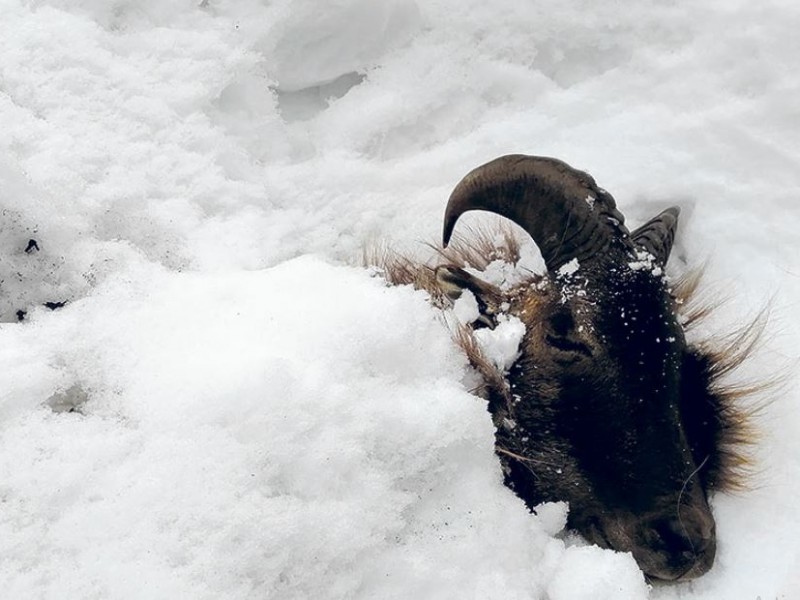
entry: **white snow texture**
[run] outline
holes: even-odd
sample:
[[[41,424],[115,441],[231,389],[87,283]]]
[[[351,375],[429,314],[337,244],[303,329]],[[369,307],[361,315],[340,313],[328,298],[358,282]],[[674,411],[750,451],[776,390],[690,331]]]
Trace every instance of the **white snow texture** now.
[[[0,0],[0,597],[11,599],[493,598],[506,600],[796,598],[800,593],[800,397],[792,380],[760,416],[759,474],[751,493],[713,497],[720,544],[713,571],[689,584],[650,586],[629,555],[597,549],[564,530],[565,505],[546,506],[534,517],[504,485],[493,447],[493,429],[483,401],[471,394],[475,377],[425,293],[387,286],[358,264],[364,245],[387,243],[428,258],[426,241],[438,238],[445,201],[456,182],[473,167],[507,152],[555,156],[586,170],[613,194],[633,227],[672,203],[684,208],[670,271],[706,264],[708,297],[728,296],[704,330],[725,333],[771,305],[766,343],[737,375],[744,381],[798,365],[800,282],[800,112],[800,3],[784,1],[623,2],[482,0]],[[506,367],[520,328],[508,321],[498,362]],[[487,222],[485,215],[469,213],[458,228]],[[525,262],[541,264],[532,243],[525,244]],[[514,278],[506,266],[493,265],[495,279]],[[53,312],[44,303],[67,303]]]

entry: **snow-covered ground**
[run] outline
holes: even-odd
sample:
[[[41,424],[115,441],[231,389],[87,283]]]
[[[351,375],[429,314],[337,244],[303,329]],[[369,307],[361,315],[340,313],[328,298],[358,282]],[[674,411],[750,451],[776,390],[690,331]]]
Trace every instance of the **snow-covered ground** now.
[[[786,0],[675,2],[540,2],[465,0],[0,0],[0,596],[4,598],[243,598],[752,599],[794,598],[800,594],[800,397],[793,377],[800,350],[800,4]],[[438,238],[445,199],[463,173],[509,151],[556,156],[588,171],[615,196],[633,226],[671,202],[684,208],[674,267],[707,263],[707,293],[730,297],[706,329],[724,332],[772,306],[764,347],[738,374],[744,379],[788,370],[789,382],[761,417],[760,473],[750,494],[714,497],[720,548],[714,570],[694,583],[648,588],[630,556],[592,548],[563,533],[564,506],[550,505],[535,517],[502,485],[489,417],[472,394],[468,365],[422,292],[388,287],[357,265],[363,246],[378,241],[425,254],[423,242]],[[67,306],[52,312],[41,304],[66,300]]]

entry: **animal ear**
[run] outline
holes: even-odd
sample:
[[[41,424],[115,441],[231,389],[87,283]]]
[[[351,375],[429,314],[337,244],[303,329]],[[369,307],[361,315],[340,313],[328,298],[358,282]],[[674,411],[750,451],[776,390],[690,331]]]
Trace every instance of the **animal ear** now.
[[[500,291],[494,286],[481,280],[459,267],[449,265],[436,267],[435,276],[437,285],[442,294],[452,301],[459,299],[465,290],[471,291],[477,301],[480,316],[473,325],[477,327],[488,327],[493,330],[497,323],[497,313],[501,300]]]

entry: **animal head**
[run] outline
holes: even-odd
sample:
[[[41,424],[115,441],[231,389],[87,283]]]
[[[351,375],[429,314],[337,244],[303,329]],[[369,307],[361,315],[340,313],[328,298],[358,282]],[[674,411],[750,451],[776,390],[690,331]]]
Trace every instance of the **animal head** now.
[[[485,210],[504,216],[523,228],[540,248],[548,272],[507,291],[489,284],[452,261],[437,267],[421,286],[454,301],[467,289],[477,298],[481,316],[472,327],[495,326],[502,312],[517,316],[527,326],[517,361],[505,374],[485,360],[469,329],[461,334],[462,345],[485,379],[490,411],[497,429],[496,447],[504,468],[506,483],[532,508],[543,501],[569,501],[569,525],[600,546],[630,552],[648,577],[665,580],[688,580],[704,573],[713,565],[716,549],[715,522],[708,503],[708,493],[730,481],[739,456],[730,448],[747,439],[747,425],[715,378],[741,361],[739,355],[718,353],[687,345],[676,296],[663,273],[673,242],[679,211],[672,207],[631,233],[611,196],[588,175],[552,158],[512,155],[501,157],[470,172],[453,191],[445,213],[443,243],[446,248],[459,217],[468,210]],[[406,263],[395,280],[421,280]]]

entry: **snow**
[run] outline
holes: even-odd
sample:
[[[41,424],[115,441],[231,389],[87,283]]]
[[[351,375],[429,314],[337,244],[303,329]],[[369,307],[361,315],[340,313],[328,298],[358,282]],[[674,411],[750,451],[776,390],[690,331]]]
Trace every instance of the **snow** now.
[[[547,596],[553,600],[589,600],[599,597],[618,598],[622,600],[631,600],[648,596],[648,588],[635,567],[630,564],[625,555],[609,551],[603,551],[596,547],[573,547],[567,552],[547,589]],[[588,581],[581,576],[587,572],[601,573],[605,575]]]
[[[471,324],[480,317],[480,308],[477,300],[474,294],[469,290],[464,289],[457,299],[453,302],[451,311],[456,320],[455,326],[459,324],[467,325]]]
[[[580,266],[579,262],[577,258],[573,258],[568,262],[560,267],[557,271],[558,278],[568,278],[573,275],[579,270]]]
[[[475,331],[475,337],[485,357],[501,372],[507,372],[519,356],[519,347],[526,330],[525,326],[517,316],[501,314],[498,317],[498,323],[494,329],[483,328]]]
[[[644,270],[649,271],[654,277],[660,277],[663,273],[662,267],[658,265],[656,258],[652,254],[645,250],[637,250],[635,253],[636,260],[632,261],[628,263],[629,268],[634,271]]]
[[[469,0],[192,1],[0,0],[0,541],[0,587],[7,598],[629,598],[642,599],[793,598],[800,590],[800,419],[793,376],[800,346],[798,241],[800,166],[797,105],[800,7],[781,0],[753,3],[706,0],[689,6],[652,0],[604,5],[577,0],[551,5]],[[590,547],[563,532],[563,505],[531,516],[502,482],[485,405],[470,393],[475,378],[440,317],[421,292],[390,287],[357,265],[363,247],[377,240],[428,257],[425,241],[438,238],[446,198],[460,177],[479,164],[511,151],[554,156],[588,172],[613,194],[631,229],[669,205],[680,204],[682,215],[669,273],[706,263],[706,294],[731,298],[702,330],[721,333],[751,320],[768,301],[772,306],[764,347],[736,376],[744,381],[785,369],[791,379],[760,417],[759,474],[750,493],[713,497],[720,547],[712,572],[689,584],[648,587],[630,556]],[[522,267],[542,266],[533,244],[527,244]],[[515,280],[506,265],[492,266],[496,284]],[[483,215],[468,213],[458,227],[482,223]],[[67,301],[52,312],[41,304]]]

